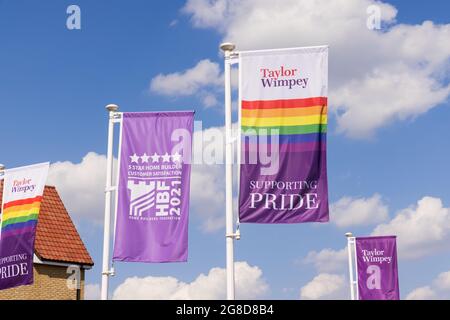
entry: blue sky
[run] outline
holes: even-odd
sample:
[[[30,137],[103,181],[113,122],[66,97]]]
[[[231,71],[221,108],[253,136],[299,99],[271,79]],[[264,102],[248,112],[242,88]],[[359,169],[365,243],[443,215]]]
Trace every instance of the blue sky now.
[[[348,30],[348,36],[341,36],[338,23],[349,14],[365,22],[365,7],[373,2],[366,0],[351,0],[341,12],[327,9],[321,0],[301,11],[304,16],[292,22],[306,28],[304,20],[317,12],[316,19],[325,19],[332,27],[297,36],[296,29],[288,39],[282,26],[273,25],[264,33],[256,32],[231,10],[214,17],[216,11],[199,1],[64,1],[44,1],[0,0],[0,116],[2,120],[0,162],[12,167],[45,161],[59,162],[61,170],[80,163],[88,152],[105,155],[107,121],[104,105],[115,102],[124,111],[196,109],[196,120],[203,120],[203,128],[224,126],[221,85],[208,85],[221,77],[222,61],[218,47],[224,38],[236,36],[237,49],[288,46],[315,45],[314,41],[330,41],[330,124],[328,150],[329,195],[333,204],[344,197],[367,200],[378,194],[381,199],[368,212],[381,218],[339,228],[336,223],[262,226],[241,225],[242,239],[235,244],[236,261],[245,261],[263,271],[255,286],[264,282],[267,286],[254,297],[282,299],[298,299],[302,288],[324,273],[346,278],[345,263],[325,272],[303,261],[309,252],[328,248],[337,252],[345,246],[344,232],[351,230],[357,235],[370,234],[380,223],[388,226],[383,230],[397,230],[392,221],[400,210],[413,207],[426,195],[442,200],[443,218],[436,223],[442,227],[442,237],[415,242],[407,241],[402,247],[409,252],[430,246],[431,251],[412,258],[406,253],[400,255],[400,281],[402,299],[416,288],[428,286],[435,296],[444,297],[450,288],[436,288],[433,281],[442,273],[450,270],[450,223],[450,187],[448,123],[450,112],[448,97],[448,74],[450,51],[448,37],[450,4],[446,1],[389,1],[390,6],[382,7],[389,17],[394,7],[399,11],[385,33],[376,37],[378,52],[376,58],[365,50],[367,31]],[[116,264],[117,275],[111,281],[111,293],[129,277],[174,277],[186,283],[194,281],[200,274],[225,265],[225,248],[224,229],[219,226],[208,231],[203,224],[209,213],[197,205],[191,211],[189,246],[189,262],[184,264]],[[92,168],[92,178],[100,181],[76,188],[68,180],[53,178],[96,264],[87,274],[86,282],[93,285],[100,283],[103,230],[100,223],[103,199],[92,200],[80,214],[72,192],[89,192],[105,182],[102,165]],[[207,58],[211,67],[205,81],[183,91],[183,82],[190,79],[182,74]],[[157,75],[164,77],[175,72],[179,75],[170,92],[162,93],[150,85]],[[75,2],[81,9],[81,30],[68,30],[66,8]],[[263,2],[246,1],[229,5],[238,10],[267,10]],[[398,73],[389,90],[377,96],[369,95],[374,83],[387,82]],[[339,288],[334,292],[326,292],[318,298],[341,297],[346,288]],[[388,33],[400,25],[406,26],[405,36]],[[375,123],[378,105],[386,108],[383,118]],[[356,91],[357,101],[344,95],[346,87]],[[205,107],[204,95],[217,98],[217,102]],[[393,39],[399,39],[407,44],[402,51]],[[284,12],[282,7],[276,7],[267,15]],[[420,47],[428,40],[434,45],[428,49]],[[388,216],[381,217],[380,208],[387,208]],[[221,183],[221,170],[212,174]],[[345,58],[346,54],[358,57],[354,62]],[[367,101],[367,107],[357,107],[360,100]],[[432,28],[421,24],[427,20],[433,21]],[[421,56],[420,49],[436,54]],[[239,33],[223,21],[242,29]],[[421,29],[427,29],[424,38]],[[366,54],[371,60],[363,61]]]

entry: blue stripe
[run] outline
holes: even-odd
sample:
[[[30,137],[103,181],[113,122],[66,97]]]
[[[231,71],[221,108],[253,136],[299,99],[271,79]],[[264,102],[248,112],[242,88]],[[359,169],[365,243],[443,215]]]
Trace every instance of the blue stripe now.
[[[8,225],[2,228],[2,232],[5,231],[11,230],[15,230],[32,226],[34,226],[37,224],[37,220],[30,220],[30,221]]]
[[[279,144],[298,143],[307,142],[313,142],[317,141],[326,142],[326,133],[313,133],[309,134],[305,134],[285,135],[278,135]],[[242,143],[250,142],[254,141],[258,142],[269,143],[271,142],[271,136],[264,137],[262,140],[257,139],[256,136],[246,136],[242,135]]]

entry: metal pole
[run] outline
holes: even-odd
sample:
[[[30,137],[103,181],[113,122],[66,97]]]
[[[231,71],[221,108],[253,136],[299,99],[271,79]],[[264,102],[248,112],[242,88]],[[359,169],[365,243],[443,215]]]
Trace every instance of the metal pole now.
[[[232,52],[235,48],[235,45],[230,43],[222,43],[219,48],[224,52],[225,60],[224,65],[225,99],[225,118],[226,150],[225,148],[226,156],[225,168],[226,188],[226,263],[227,285],[227,300],[235,300],[234,262],[234,249],[233,216],[232,180],[232,129],[232,124],[231,117],[232,113],[231,106],[231,80],[230,71],[231,67],[229,60]]]
[[[355,288],[354,283],[355,285],[354,277],[353,262],[352,247],[352,243],[354,243],[354,238],[351,232],[347,232],[345,235],[347,238],[348,257],[349,267],[349,278],[350,284],[351,300],[355,300]]]
[[[110,104],[106,106],[109,115],[107,156],[106,177],[105,202],[104,229],[103,250],[102,278],[101,295],[102,300],[108,300],[108,285],[110,272],[109,268],[110,252],[110,238],[111,216],[111,203],[112,181],[113,159],[113,148],[114,126],[114,114],[118,109],[118,105]]]

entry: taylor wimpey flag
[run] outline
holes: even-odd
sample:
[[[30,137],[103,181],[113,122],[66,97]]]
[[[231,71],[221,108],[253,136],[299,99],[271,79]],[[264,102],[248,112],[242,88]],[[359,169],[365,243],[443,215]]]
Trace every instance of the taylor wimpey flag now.
[[[399,288],[396,243],[396,236],[382,236],[378,237],[356,237],[356,254],[358,282],[358,292],[359,300],[399,300]]]
[[[328,46],[245,52],[239,52],[241,118],[241,160],[240,171],[239,216],[241,222],[266,223],[281,223],[324,222],[329,221],[326,158],[327,103],[328,69]]]
[[[117,213],[113,260],[118,261],[149,262],[179,262],[187,260],[188,252],[188,230],[190,169],[192,144],[193,118],[194,111],[186,112],[165,112],[123,113],[120,156]]]
[[[0,237],[0,289],[5,289],[33,283],[33,262],[35,235],[40,207],[41,202],[49,167],[49,163],[44,163],[23,167],[5,170],[3,185],[2,212],[1,218]]]

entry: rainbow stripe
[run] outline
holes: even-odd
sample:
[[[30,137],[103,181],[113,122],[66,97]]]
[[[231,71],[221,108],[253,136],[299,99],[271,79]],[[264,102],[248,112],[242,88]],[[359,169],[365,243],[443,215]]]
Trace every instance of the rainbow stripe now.
[[[270,143],[270,136],[278,134],[281,150],[287,150],[286,145],[293,146],[288,150],[295,151],[301,151],[303,146],[307,149],[323,149],[326,143],[327,121],[327,97],[313,97],[315,98],[297,99],[242,101],[241,122],[241,127],[243,131],[244,147],[246,149],[254,143],[251,139],[252,136],[268,136],[268,143]]]
[[[2,237],[21,234],[31,231],[35,228],[37,223],[40,206],[42,200],[42,196],[37,196],[37,197],[13,201],[4,204],[3,208],[1,230]]]

